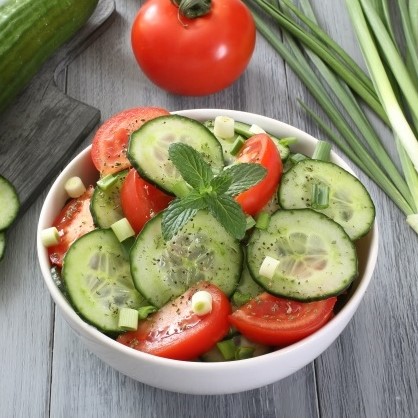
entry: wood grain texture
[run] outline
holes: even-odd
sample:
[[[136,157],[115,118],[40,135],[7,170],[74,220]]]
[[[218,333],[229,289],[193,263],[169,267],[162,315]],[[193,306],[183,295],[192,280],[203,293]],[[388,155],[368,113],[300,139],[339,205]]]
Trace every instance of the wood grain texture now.
[[[17,189],[21,202],[21,214],[25,211],[42,190],[45,182],[51,180],[65,163],[80,143],[98,123],[100,116],[100,110],[68,96],[58,88],[56,80],[61,70],[98,37],[114,10],[114,3],[107,0],[101,2],[85,26],[47,61],[28,86],[5,112],[0,115],[0,173],[11,181]]]
[[[27,212],[9,232],[6,258],[0,265],[0,311],[3,319],[0,323],[0,349],[3,355],[0,383],[0,417],[108,417],[179,418],[186,417],[269,418],[278,417],[301,418],[322,417],[327,418],[362,417],[379,418],[393,417],[408,418],[418,416],[418,304],[418,238],[407,226],[400,212],[370,179],[350,163],[370,192],[375,203],[381,232],[378,263],[372,282],[357,313],[340,338],[313,363],[286,379],[257,390],[226,396],[190,396],[162,391],[139,383],[118,373],[87,351],[53,306],[36,263],[35,227],[45,193],[41,194]],[[320,131],[302,112],[296,101],[299,97],[315,108],[315,103],[297,79],[259,35],[256,52],[245,74],[230,88],[209,97],[180,97],[167,94],[151,84],[139,70],[131,52],[129,36],[130,24],[141,2],[116,0],[116,12],[112,25],[69,65],[59,84],[66,87],[66,94],[101,111],[102,120],[127,107],[142,105],[162,106],[172,110],[195,108],[229,108],[263,114],[294,125],[318,137],[323,137]],[[335,39],[361,63],[361,57],[345,11],[344,0],[311,0],[320,20]],[[381,127],[381,135],[389,149],[394,149],[391,133]],[[83,148],[91,139],[91,135],[78,146]]]

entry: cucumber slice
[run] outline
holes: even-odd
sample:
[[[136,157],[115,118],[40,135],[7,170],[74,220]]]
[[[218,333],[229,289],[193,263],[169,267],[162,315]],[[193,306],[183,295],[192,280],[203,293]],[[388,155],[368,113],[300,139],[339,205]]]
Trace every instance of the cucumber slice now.
[[[123,331],[118,326],[118,319],[119,311],[122,307],[137,309],[145,303],[143,296],[135,289],[130,272],[129,260],[127,254],[111,229],[96,229],[84,235],[73,243],[64,258],[62,275],[68,297],[77,312],[89,323],[106,333]]]
[[[19,197],[15,188],[10,181],[9,181],[4,177],[0,175],[0,231],[7,229],[13,222],[16,218],[20,207]]]
[[[120,190],[128,172],[128,170],[124,170],[119,173],[115,174],[117,180],[112,185],[105,190],[103,190],[98,186],[95,187],[90,204],[90,210],[95,225],[101,228],[109,228],[114,223],[124,217],[121,205],[120,196]]]
[[[235,290],[241,274],[243,259],[240,243],[236,240],[206,211],[200,211],[169,241],[165,241],[162,236],[161,227],[162,213],[150,219],[138,236],[130,254],[132,276],[136,287],[154,306],[161,307],[171,299],[183,294],[192,284],[205,279],[215,284],[228,296]]]
[[[155,118],[147,122],[131,135],[129,142],[127,155],[131,163],[144,178],[169,193],[178,195],[182,193],[188,186],[169,159],[168,150],[171,143],[182,142],[188,144],[201,153],[206,162],[210,164],[215,172],[220,172],[223,168],[224,164],[221,145],[214,135],[200,122],[183,116],[175,115],[168,115]]]
[[[334,295],[338,295],[350,285],[358,273],[358,264],[355,246],[341,226],[326,216],[310,209],[299,209],[295,210],[280,210],[272,215],[267,231],[255,229],[248,243],[247,252],[247,261],[250,272],[254,279],[269,292],[276,295],[304,301],[323,299]],[[261,264],[267,255],[281,261],[272,279],[261,276],[259,272]]]
[[[363,184],[354,176],[334,163],[317,160],[306,159],[301,161],[284,173],[279,190],[279,203],[284,209],[311,208],[312,187],[314,183],[323,183],[329,187],[329,206],[324,209],[315,209],[331,218],[342,226],[353,241],[368,233],[372,226],[375,218],[375,209],[372,199]]]

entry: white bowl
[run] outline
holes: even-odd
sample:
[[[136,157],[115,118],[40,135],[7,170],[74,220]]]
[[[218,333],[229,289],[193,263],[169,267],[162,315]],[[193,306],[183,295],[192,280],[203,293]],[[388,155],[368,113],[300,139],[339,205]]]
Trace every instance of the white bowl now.
[[[274,352],[258,357],[233,362],[211,363],[178,361],[158,357],[132,349],[113,340],[85,322],[79,317],[55,285],[50,274],[50,266],[47,252],[40,240],[40,232],[51,225],[67,198],[64,188],[65,180],[77,174],[87,183],[95,181],[98,176],[90,158],[90,146],[74,158],[57,178],[47,196],[40,215],[37,242],[39,263],[45,282],[52,297],[66,321],[89,349],[106,363],[127,376],[149,385],[171,391],[193,394],[223,394],[239,392],[264,386],[284,378],[302,368],[316,358],[333,343],[349,322],[357,309],[370,282],[377,259],[378,243],[378,232],[376,223],[369,233],[357,243],[359,258],[359,276],[352,286],[346,303],[333,319],[317,332],[299,342]],[[291,126],[263,116],[237,111],[218,109],[201,109],[174,112],[202,121],[221,115],[229,116],[239,121],[257,125],[274,135],[281,137],[296,136],[299,140],[295,150],[312,155],[317,139]],[[351,172],[350,167],[336,154],[332,152],[332,161]]]

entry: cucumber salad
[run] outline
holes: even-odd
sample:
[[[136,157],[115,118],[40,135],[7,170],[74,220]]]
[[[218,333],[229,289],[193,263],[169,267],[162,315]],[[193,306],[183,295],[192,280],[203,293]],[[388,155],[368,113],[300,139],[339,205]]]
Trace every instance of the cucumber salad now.
[[[199,361],[233,361],[261,355],[299,341],[324,326],[333,316],[341,300],[358,274],[358,261],[355,242],[368,233],[374,223],[375,208],[368,192],[357,178],[330,160],[330,145],[320,140],[312,156],[292,151],[296,137],[277,138],[256,125],[250,125],[223,115],[203,122],[153,107],[140,107],[123,111],[105,121],[96,132],[91,149],[91,157],[98,174],[96,184],[84,184],[81,177],[72,177],[64,184],[69,199],[50,227],[42,231],[41,238],[48,251],[54,281],[81,318],[121,344],[154,355],[178,360]]]

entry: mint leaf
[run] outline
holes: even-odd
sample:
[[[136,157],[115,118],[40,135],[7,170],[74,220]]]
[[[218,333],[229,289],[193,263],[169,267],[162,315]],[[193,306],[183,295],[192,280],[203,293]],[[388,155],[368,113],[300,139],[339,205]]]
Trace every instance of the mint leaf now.
[[[246,218],[241,207],[232,197],[226,195],[222,195],[215,198],[207,196],[206,200],[208,208],[211,213],[230,234],[235,238],[239,240],[244,237],[246,230]]]
[[[240,163],[226,168],[215,176],[210,166],[196,150],[188,145],[180,142],[171,144],[169,148],[169,157],[172,162],[183,178],[193,189],[190,193],[184,197],[175,199],[163,213],[162,222],[162,232],[164,240],[170,240],[199,210],[207,208],[210,212],[235,239],[243,239],[246,231],[246,217],[240,205],[232,198],[255,185],[265,177],[267,170],[259,164],[249,163]]]
[[[216,176],[211,180],[210,185],[212,189],[212,192],[218,194],[218,195],[226,193],[229,188],[231,185],[233,180],[232,176],[230,176],[225,170],[220,173],[220,174]]]
[[[203,209],[207,207],[207,203],[202,195],[193,190],[191,193],[183,198],[172,201],[168,207],[163,211],[161,227],[164,240],[168,241],[196,214],[199,209]]]
[[[222,175],[229,175],[232,180],[231,185],[225,193],[230,196],[235,196],[239,194],[248,189],[262,180],[266,176],[267,171],[262,165],[254,163],[239,163],[225,168],[221,174]]]
[[[185,181],[193,187],[193,188],[198,190],[207,187],[214,176],[210,166],[202,157],[200,153],[190,146],[186,144],[178,142],[170,145],[168,150],[170,159]]]

